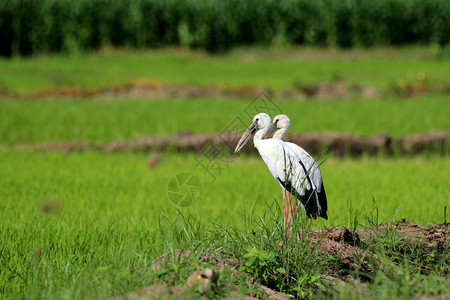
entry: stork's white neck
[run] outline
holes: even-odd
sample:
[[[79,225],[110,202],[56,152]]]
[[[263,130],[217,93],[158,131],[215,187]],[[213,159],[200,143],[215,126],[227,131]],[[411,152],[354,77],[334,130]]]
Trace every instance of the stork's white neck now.
[[[257,131],[253,139],[253,141],[255,148],[259,148],[258,147],[263,139],[263,137],[266,133],[268,131],[269,127],[265,127]]]
[[[289,127],[285,127],[280,129],[273,135],[274,140],[275,139],[282,139],[286,132],[287,132],[288,128]]]

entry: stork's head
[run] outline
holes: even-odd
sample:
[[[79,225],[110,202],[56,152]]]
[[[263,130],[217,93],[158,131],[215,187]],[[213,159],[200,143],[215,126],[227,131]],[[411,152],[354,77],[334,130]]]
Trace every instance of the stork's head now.
[[[247,145],[259,129],[260,130],[268,130],[271,124],[271,120],[270,116],[265,113],[258,113],[253,119],[253,121],[244,133],[240,140],[239,141],[237,146],[235,150],[235,153],[239,152],[242,149]]]
[[[290,120],[286,115],[282,114],[275,116],[271,125],[266,133],[263,138],[265,139],[270,137],[277,129],[281,129],[284,130],[283,133],[289,129],[290,125]]]

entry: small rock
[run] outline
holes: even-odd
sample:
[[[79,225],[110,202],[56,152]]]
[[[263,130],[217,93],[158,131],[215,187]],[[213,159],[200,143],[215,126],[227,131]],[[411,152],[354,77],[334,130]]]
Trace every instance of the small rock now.
[[[205,292],[209,290],[210,290],[212,284],[216,284],[217,283],[218,275],[215,271],[209,268],[206,268],[206,269],[194,272],[188,277],[186,286],[190,288],[199,285],[202,287],[202,291]]]

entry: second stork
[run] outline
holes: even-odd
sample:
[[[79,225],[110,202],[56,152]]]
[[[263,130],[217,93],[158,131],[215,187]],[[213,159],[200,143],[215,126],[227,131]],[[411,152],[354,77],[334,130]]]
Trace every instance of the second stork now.
[[[242,136],[234,152],[238,152],[243,148],[253,139],[254,145],[257,150],[268,167],[272,175],[283,189],[283,198],[286,192],[292,194],[298,201],[305,211],[307,216],[315,218],[320,217],[327,219],[327,213],[326,199],[325,204],[319,200],[314,182],[310,178],[308,170],[306,166],[289,146],[280,139],[264,139],[272,124],[270,116],[264,113],[259,113],[253,119],[253,121]],[[285,212],[286,210],[286,201],[285,203]],[[289,213],[292,214],[291,208]]]

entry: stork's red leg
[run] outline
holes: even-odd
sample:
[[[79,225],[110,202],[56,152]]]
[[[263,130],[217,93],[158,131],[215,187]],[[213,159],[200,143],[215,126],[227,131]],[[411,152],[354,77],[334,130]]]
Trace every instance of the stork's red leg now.
[[[297,230],[298,230],[297,235],[297,239],[299,242],[300,238],[299,232],[300,230],[300,225],[299,210],[299,205],[296,205],[296,210],[297,226]]]
[[[284,221],[284,229],[286,229],[287,214],[288,206],[286,198],[286,190],[283,189],[283,195],[284,207],[283,211]]]
[[[288,232],[290,232],[292,222],[293,214],[293,205],[292,200],[288,191],[286,191],[288,202],[289,213],[288,222]]]

